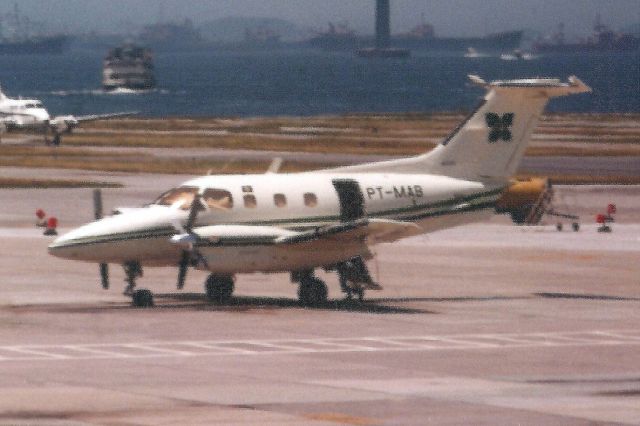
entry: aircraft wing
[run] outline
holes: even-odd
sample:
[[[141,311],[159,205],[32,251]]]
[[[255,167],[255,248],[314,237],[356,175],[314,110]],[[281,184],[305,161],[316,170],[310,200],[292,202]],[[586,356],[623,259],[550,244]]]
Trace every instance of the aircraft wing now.
[[[367,240],[371,244],[382,242],[392,242],[404,237],[420,233],[420,227],[414,223],[380,219],[360,219],[355,221],[333,224],[315,228],[311,230],[298,232],[271,226],[235,225],[214,225],[194,228],[191,234],[187,233],[179,234],[172,238],[172,242],[181,245],[188,246],[193,244],[200,245],[292,245],[313,242],[331,242],[335,243]]]
[[[92,121],[112,118],[129,116],[138,114],[138,111],[130,111],[126,112],[122,112],[103,114],[99,114],[79,116],[70,115],[58,116],[55,117],[50,120],[50,126],[60,133],[65,132],[69,132],[76,127],[82,122]]]
[[[125,112],[121,112],[101,114],[87,115],[74,117],[76,121],[80,122],[91,121],[113,118],[130,116],[139,114],[139,111],[129,111]]]
[[[413,235],[419,233],[420,227],[414,223],[382,219],[360,219],[354,221],[323,226],[310,231],[300,232],[295,235],[280,237],[276,242],[280,244],[289,244],[317,240],[345,241],[357,239],[369,238],[371,242],[392,242],[409,235]]]

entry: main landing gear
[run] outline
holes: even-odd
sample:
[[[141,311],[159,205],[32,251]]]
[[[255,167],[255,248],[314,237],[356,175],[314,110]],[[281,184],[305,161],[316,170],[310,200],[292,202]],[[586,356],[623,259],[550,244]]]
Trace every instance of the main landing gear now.
[[[361,257],[355,257],[343,262],[337,264],[336,267],[338,273],[341,289],[346,295],[347,300],[352,300],[354,296],[361,302],[364,298],[365,289],[379,290],[383,289],[380,285],[374,282],[365,263]]]
[[[338,273],[341,289],[345,294],[347,300],[351,300],[355,297],[361,302],[364,298],[365,289],[374,290],[380,290],[383,288],[373,280],[364,261],[361,257],[357,256],[325,270],[331,270],[335,269]],[[307,307],[312,307],[319,306],[326,303],[328,292],[326,284],[321,280],[314,276],[314,272],[311,268],[310,270],[291,272],[291,281],[299,284],[298,293],[298,297],[301,305]]]
[[[307,307],[314,307],[326,303],[328,294],[328,289],[325,283],[314,275],[312,270],[306,270],[308,271],[295,272],[291,273],[291,281],[299,283],[298,296],[301,305]]]

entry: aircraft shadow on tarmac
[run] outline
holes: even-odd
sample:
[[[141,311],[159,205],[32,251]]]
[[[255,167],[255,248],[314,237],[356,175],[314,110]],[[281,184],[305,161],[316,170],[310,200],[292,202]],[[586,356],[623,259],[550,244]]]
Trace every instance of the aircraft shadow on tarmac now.
[[[578,299],[595,300],[618,301],[640,301],[640,298],[636,297],[628,297],[608,295],[588,294],[580,294],[556,292],[542,292],[538,293],[534,293],[535,296],[544,298],[555,299]]]
[[[368,298],[363,301],[343,299],[332,299],[321,305],[307,309],[334,311],[356,312],[372,314],[437,314],[438,312],[430,310],[398,306],[397,303],[424,302],[436,303],[445,302],[460,302],[507,300],[515,299],[511,297],[495,296],[481,297],[449,297],[433,298],[425,297],[391,298]],[[297,299],[285,298],[236,296],[226,303],[221,305],[210,304],[204,295],[199,293],[168,293],[155,295],[156,300],[161,300],[187,302],[193,302],[189,304],[170,304],[161,303],[157,307],[165,308],[189,306],[198,309],[208,309],[222,311],[226,310],[235,311],[246,311],[254,309],[297,309],[301,307]]]
[[[364,301],[340,299],[332,299],[321,305],[307,309],[323,311],[350,312],[368,314],[438,314],[438,311],[397,305],[405,303],[455,303],[509,301],[530,299],[534,298],[563,299],[603,300],[616,301],[640,301],[640,298],[605,295],[540,292],[539,292],[531,295],[513,296],[478,296],[371,298]],[[154,295],[157,304],[150,310],[187,310],[221,312],[237,312],[289,310],[301,308],[299,302],[294,298],[274,297],[236,296],[226,303],[222,304],[214,304],[208,301],[205,295],[201,293],[158,293]],[[149,309],[133,308],[131,304],[124,302],[105,302],[93,304],[64,304],[24,305],[12,309],[23,311],[39,311],[69,313],[105,313],[111,311],[149,311]]]
[[[632,377],[606,377],[586,378],[582,377],[560,378],[555,378],[536,380],[527,380],[526,383],[548,385],[546,384],[561,385],[604,385],[619,386],[623,389],[615,389],[594,393],[595,396],[608,397],[635,397],[640,396],[640,388],[636,387],[640,382],[640,377],[634,376]]]
[[[236,296],[224,304],[211,304],[203,294],[195,293],[168,293],[154,295],[158,303],[156,308],[188,308],[200,310],[225,311],[249,311],[257,309],[280,309],[297,309],[301,308],[298,300],[290,298],[244,296]],[[333,311],[357,312],[376,314],[433,314],[437,312],[421,309],[390,305],[390,303],[406,302],[406,299],[372,299],[363,301],[340,299],[332,299],[323,304],[306,309]]]
[[[221,312],[239,312],[300,309],[301,307],[298,301],[292,298],[241,296],[236,296],[226,303],[222,304],[214,304],[209,302],[203,293],[158,293],[153,295],[157,305],[150,310],[165,310],[170,309]],[[321,305],[309,309],[320,311],[331,311],[350,312],[368,314],[438,314],[438,311],[402,306],[397,304],[410,303],[480,302],[521,299],[527,297],[483,296],[462,296],[460,297],[429,297],[369,298],[364,301],[340,299],[332,299]],[[103,302],[99,304],[39,305],[20,306],[20,310],[71,313],[102,313],[112,311],[134,310],[139,311],[148,311],[149,309],[134,308],[129,303],[119,302]]]

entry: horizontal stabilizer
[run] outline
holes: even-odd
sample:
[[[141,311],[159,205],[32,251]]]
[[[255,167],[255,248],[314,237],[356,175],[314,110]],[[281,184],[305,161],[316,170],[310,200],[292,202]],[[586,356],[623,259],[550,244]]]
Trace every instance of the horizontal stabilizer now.
[[[375,172],[440,175],[464,180],[504,184],[517,170],[533,132],[548,101],[556,97],[591,92],[590,88],[576,76],[572,76],[565,82],[555,78],[535,78],[487,81],[476,75],[468,75],[470,81],[475,85],[481,86],[486,92],[478,107],[439,145],[430,152],[414,157],[343,167],[331,170],[348,173]]]

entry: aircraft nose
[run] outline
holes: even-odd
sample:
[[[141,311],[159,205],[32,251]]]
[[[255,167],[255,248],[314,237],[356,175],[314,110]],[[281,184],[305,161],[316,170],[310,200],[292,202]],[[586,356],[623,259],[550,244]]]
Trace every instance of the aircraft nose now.
[[[38,120],[49,123],[50,117],[50,116],[46,110],[42,109],[37,109],[34,114]]]
[[[49,254],[59,258],[77,260],[94,261],[95,254],[91,247],[96,241],[96,237],[100,236],[99,228],[101,224],[101,220],[83,225],[68,232],[55,239],[48,247]]]
[[[176,212],[169,209],[161,209],[151,213],[146,209],[135,209],[137,210],[108,217],[80,226],[57,238],[48,248],[49,254],[56,257],[73,260],[104,263],[123,263],[132,259],[152,258],[156,256],[173,256],[180,251],[169,239],[177,232],[171,224]]]
[[[69,237],[69,232],[55,239],[53,243],[48,246],[48,253],[55,257],[66,259],[77,259],[80,253],[74,247],[75,245],[73,239]]]

